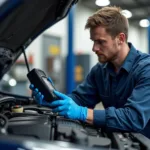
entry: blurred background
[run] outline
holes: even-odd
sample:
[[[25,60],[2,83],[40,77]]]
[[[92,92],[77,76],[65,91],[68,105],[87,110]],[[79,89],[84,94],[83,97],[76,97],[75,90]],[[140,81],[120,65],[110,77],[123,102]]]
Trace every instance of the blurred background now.
[[[77,5],[73,8],[67,17],[48,29],[39,36],[26,50],[28,60],[30,69],[34,68],[38,68],[44,71],[47,75],[51,77],[55,85],[56,89],[62,92],[66,93],[70,93],[78,84],[82,82],[92,67],[94,65],[98,62],[97,57],[92,51],[92,43],[89,35],[89,31],[84,29],[87,20],[89,16],[99,9],[108,5],[116,6],[120,6],[124,12],[122,12],[129,20],[130,27],[129,28],[129,36],[128,41],[133,43],[134,46],[139,50],[148,54],[150,50],[150,28],[149,24],[150,12],[150,0],[80,0]],[[31,94],[29,88],[29,83],[26,76],[27,70],[23,55],[16,61],[16,63],[11,69],[3,78],[3,79],[0,83],[0,89],[4,91],[9,92],[20,95],[28,96]]]

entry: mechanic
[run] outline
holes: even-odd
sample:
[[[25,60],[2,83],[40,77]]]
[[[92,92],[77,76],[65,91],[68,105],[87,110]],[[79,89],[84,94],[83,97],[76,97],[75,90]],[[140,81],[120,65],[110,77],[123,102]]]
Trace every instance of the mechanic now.
[[[84,121],[98,127],[103,127],[109,131],[114,131],[137,132],[141,133],[150,138],[150,69],[150,56],[137,50],[132,44],[127,42],[128,38],[128,30],[129,26],[128,21],[121,12],[121,8],[111,6],[109,7],[104,7],[89,17],[85,26],[86,29],[89,29],[90,33],[90,37],[93,42],[93,51],[97,56],[99,61],[91,70],[84,81],[68,96],[57,91],[53,91],[61,99],[48,104],[52,108],[53,112],[57,112],[58,114],[66,117],[71,119],[75,119],[79,120]],[[44,101],[44,97],[31,83],[30,87],[33,91],[37,101]],[[104,110],[95,110],[94,107],[100,102],[102,102],[105,108]],[[47,79],[52,82],[50,78]]]

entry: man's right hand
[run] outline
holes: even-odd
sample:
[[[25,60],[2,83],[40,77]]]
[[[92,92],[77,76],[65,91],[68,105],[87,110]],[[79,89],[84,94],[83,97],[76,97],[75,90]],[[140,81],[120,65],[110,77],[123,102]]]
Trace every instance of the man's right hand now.
[[[36,102],[41,105],[45,105],[47,106],[50,104],[44,100],[44,95],[40,92],[38,88],[37,88],[32,84],[30,84],[29,88],[31,89],[33,93],[32,94],[35,98]],[[49,76],[47,79],[54,87],[54,84],[51,78]]]
[[[42,105],[42,101],[44,100],[44,95],[40,92],[39,91],[37,88],[35,88],[33,84],[30,84],[29,88],[31,89],[33,93],[32,94],[35,98],[35,99],[38,104]]]

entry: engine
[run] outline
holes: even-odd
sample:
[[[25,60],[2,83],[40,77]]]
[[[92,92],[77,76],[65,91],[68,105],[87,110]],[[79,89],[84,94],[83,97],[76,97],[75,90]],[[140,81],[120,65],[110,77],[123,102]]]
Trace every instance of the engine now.
[[[45,144],[49,144],[55,146],[59,149],[59,146],[64,146],[64,142],[67,148],[77,148],[83,149],[87,148],[98,149],[127,149],[142,150],[150,148],[149,139],[140,134],[136,133],[124,133],[118,132],[108,133],[101,128],[97,128],[88,124],[75,120],[67,119],[63,117],[56,114],[53,114],[50,108],[41,106],[34,104],[34,100],[31,98],[7,96],[2,95],[0,99],[0,140],[4,145],[4,141],[16,143],[22,144],[23,146],[23,141],[28,141],[32,142],[40,147],[42,143]],[[1,148],[1,142],[0,145]]]

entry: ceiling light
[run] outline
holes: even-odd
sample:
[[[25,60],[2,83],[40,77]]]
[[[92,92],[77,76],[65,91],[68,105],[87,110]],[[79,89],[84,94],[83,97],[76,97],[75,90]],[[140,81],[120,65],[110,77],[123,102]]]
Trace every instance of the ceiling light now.
[[[127,18],[131,18],[132,17],[132,13],[128,10],[122,10],[122,14]]]
[[[9,85],[12,86],[16,86],[17,83],[15,79],[14,80],[13,78],[9,80]]]
[[[110,4],[110,1],[108,0],[96,0],[95,4],[99,6],[106,6]]]
[[[148,27],[150,24],[149,20],[147,19],[142,19],[139,23],[140,26],[143,27]]]

